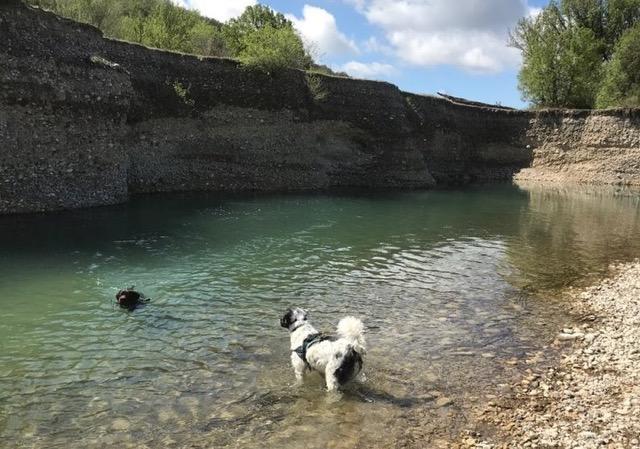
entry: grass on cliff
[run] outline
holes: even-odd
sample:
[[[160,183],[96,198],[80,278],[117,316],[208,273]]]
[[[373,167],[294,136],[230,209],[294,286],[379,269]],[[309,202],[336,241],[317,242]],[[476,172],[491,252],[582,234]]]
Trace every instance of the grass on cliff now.
[[[326,99],[328,95],[328,92],[324,84],[320,75],[312,73],[307,73],[305,76],[306,83],[308,88],[311,95],[314,100],[320,102]]]

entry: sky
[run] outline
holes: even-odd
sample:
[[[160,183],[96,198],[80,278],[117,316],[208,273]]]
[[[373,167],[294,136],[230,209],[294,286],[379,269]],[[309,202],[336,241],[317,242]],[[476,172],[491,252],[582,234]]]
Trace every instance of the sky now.
[[[434,94],[438,92],[492,104],[499,103],[506,106],[526,107],[517,88],[517,74],[521,61],[520,52],[506,45],[508,29],[514,27],[520,17],[537,14],[549,0],[261,0],[260,2],[285,15],[291,20],[317,61],[339,71],[343,71],[354,77],[387,81],[397,85],[403,90],[421,94]],[[179,3],[221,21],[226,21],[242,13],[246,6],[255,4],[257,0],[174,0]]]

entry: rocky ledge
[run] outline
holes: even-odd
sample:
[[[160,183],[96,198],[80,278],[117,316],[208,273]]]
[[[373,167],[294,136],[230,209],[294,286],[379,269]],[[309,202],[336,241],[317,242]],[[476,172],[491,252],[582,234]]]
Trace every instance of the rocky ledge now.
[[[558,365],[540,372],[530,371],[514,386],[512,394],[492,403],[478,413],[475,429],[467,433],[455,447],[466,448],[583,448],[640,448],[640,261],[612,267],[612,276],[585,290],[568,292],[573,305],[573,311],[581,323],[562,330],[552,345],[566,350]]]

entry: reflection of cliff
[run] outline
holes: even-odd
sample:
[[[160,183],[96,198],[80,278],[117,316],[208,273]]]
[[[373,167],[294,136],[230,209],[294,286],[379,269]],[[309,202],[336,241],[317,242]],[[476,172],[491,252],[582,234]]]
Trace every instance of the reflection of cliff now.
[[[633,259],[640,253],[640,239],[629,238],[638,235],[640,228],[640,192],[580,186],[562,187],[520,183],[519,187],[529,194],[529,207],[521,210],[519,237],[509,242],[508,256],[513,265],[521,271],[519,280],[514,279],[522,288],[534,285],[541,289],[561,287],[570,284],[586,275],[603,273],[611,262]]]

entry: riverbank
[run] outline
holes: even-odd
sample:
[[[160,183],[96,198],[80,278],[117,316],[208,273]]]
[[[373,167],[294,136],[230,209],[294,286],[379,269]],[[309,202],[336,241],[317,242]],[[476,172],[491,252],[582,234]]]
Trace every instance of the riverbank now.
[[[640,261],[611,267],[611,276],[584,290],[570,290],[566,293],[572,301],[572,314],[579,318],[579,324],[562,330],[552,344],[564,351],[559,364],[541,371],[531,370],[512,389],[510,394],[492,402],[485,408],[478,411],[475,428],[469,431],[455,447],[466,448],[509,448],[520,447],[543,448],[640,448]]]

